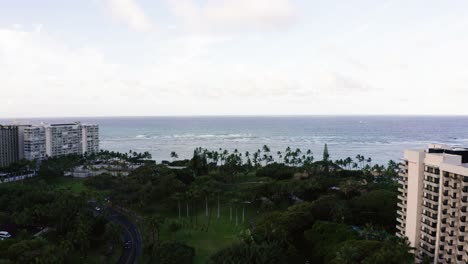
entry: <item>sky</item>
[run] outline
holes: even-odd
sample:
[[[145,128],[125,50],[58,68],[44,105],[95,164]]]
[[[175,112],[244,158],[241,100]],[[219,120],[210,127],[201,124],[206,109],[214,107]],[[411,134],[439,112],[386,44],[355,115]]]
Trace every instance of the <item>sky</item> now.
[[[225,115],[468,115],[468,0],[352,0],[87,0],[0,0],[0,118],[21,117]]]

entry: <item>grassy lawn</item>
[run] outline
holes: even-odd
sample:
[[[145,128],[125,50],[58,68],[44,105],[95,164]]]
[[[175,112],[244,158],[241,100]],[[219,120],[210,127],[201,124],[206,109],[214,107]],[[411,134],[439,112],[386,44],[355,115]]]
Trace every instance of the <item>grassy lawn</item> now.
[[[207,232],[205,229],[210,218],[205,215],[204,207],[200,208],[202,212],[197,215],[198,224],[194,228],[183,213],[181,220],[178,220],[178,216],[167,216],[165,228],[163,229],[161,239],[164,241],[177,241],[185,243],[195,248],[196,255],[195,258],[195,264],[205,264],[209,257],[221,249],[229,246],[239,241],[239,235],[241,231],[247,229],[251,219],[255,217],[255,211],[246,207],[245,214],[245,219],[243,224],[242,221],[242,209],[238,208],[238,224],[236,227],[235,216],[235,211],[233,208],[233,218],[230,222],[230,215],[229,206],[221,207],[220,218],[217,218],[217,212],[215,208],[211,217],[211,223]],[[183,225],[182,229],[175,233],[171,233],[167,225],[172,221],[180,221]],[[195,217],[191,220],[195,223]]]
[[[84,185],[84,178],[83,178],[62,177],[55,179],[50,183],[53,184],[59,189],[65,190],[69,190],[75,193],[80,193],[85,191],[89,191],[90,189]]]
[[[67,190],[77,194],[79,194],[83,192],[86,192],[94,197],[95,197],[102,200],[107,196],[109,196],[110,191],[102,190],[97,190],[93,188],[88,188],[85,184],[85,178],[62,177],[54,179],[49,184],[55,185],[57,189]]]

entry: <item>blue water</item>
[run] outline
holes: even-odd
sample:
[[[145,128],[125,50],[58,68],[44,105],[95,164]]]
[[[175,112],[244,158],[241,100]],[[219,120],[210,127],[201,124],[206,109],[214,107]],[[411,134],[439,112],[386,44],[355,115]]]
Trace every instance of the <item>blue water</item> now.
[[[297,117],[171,117],[67,118],[18,120],[22,122],[62,122],[79,120],[85,123],[96,123],[100,125],[101,148],[123,152],[130,150],[141,152],[149,151],[156,160],[170,159],[170,152],[175,151],[183,158],[191,157],[194,148],[202,147],[214,150],[224,148],[231,151],[236,148],[240,151],[254,151],[266,144],[275,154],[278,150],[284,151],[287,146],[304,150],[311,149],[316,159],[321,159],[324,143],[328,144],[331,159],[354,157],[358,154],[373,158],[374,162],[385,163],[390,159],[398,160],[406,148],[423,148],[429,143],[444,143],[468,147],[468,117],[439,117],[363,116],[341,117],[321,116],[299,116]],[[0,119],[0,123],[10,123],[14,120]]]

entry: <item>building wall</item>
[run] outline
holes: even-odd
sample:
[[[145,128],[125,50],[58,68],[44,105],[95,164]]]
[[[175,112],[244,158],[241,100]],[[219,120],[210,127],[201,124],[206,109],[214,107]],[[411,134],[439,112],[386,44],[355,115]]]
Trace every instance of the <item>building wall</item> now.
[[[0,167],[6,167],[19,160],[19,153],[18,126],[0,126]]]
[[[82,140],[83,146],[82,151],[83,149],[83,154],[88,153],[88,154],[92,153],[96,153],[99,152],[99,126],[97,125],[83,125],[82,128]]]
[[[442,149],[450,152],[450,154],[442,152],[432,152],[420,150],[414,151],[405,151],[405,160],[400,173],[399,203],[397,235],[408,237],[411,245],[415,248],[416,262],[420,263],[422,259],[429,257],[433,263],[468,263],[468,163],[462,163],[462,156],[451,153],[459,151],[444,145],[433,145],[428,148],[438,150]],[[458,154],[466,150],[462,149]]]
[[[45,127],[28,127],[24,128],[23,135],[23,139],[24,145],[23,149],[24,154],[24,158],[30,160],[41,160],[45,159],[46,155],[46,144]]]
[[[425,154],[421,151],[405,151],[405,159],[408,161],[407,186],[408,191],[406,205],[406,236],[408,237],[409,241],[413,247],[417,247],[419,243],[420,232],[421,226],[421,208],[422,198],[423,180],[422,173],[424,168],[423,159]]]
[[[46,150],[47,156],[52,157],[67,155],[72,154],[82,154],[82,129],[80,123],[75,123],[73,124],[59,124],[49,125],[45,127],[46,143]]]

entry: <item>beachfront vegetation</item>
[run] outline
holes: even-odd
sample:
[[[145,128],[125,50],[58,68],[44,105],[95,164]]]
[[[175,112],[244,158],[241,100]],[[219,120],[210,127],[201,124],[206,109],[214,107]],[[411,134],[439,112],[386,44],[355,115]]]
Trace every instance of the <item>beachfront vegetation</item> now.
[[[93,159],[110,161],[121,158],[128,162],[138,162],[142,165],[125,177],[117,177],[105,174],[81,180],[73,180],[60,188],[53,184],[64,179],[63,174],[44,171],[40,174],[49,185],[49,189],[73,193],[81,192],[93,197],[110,197],[110,206],[127,210],[138,225],[144,240],[142,263],[306,263],[408,263],[412,263],[413,257],[406,241],[395,237],[397,193],[396,175],[399,167],[393,160],[384,166],[372,163],[372,159],[359,155],[354,159],[348,158],[332,161],[326,146],[321,160],[315,160],[312,151],[288,148],[273,153],[267,145],[252,153],[220,149],[212,150],[196,148],[190,160],[175,160],[179,157],[175,152],[171,153],[172,162],[165,162],[170,166],[154,164],[147,155],[103,152],[93,157],[81,158],[78,163],[89,162]],[[53,165],[56,160],[44,165],[49,169],[63,173],[67,168]]]

